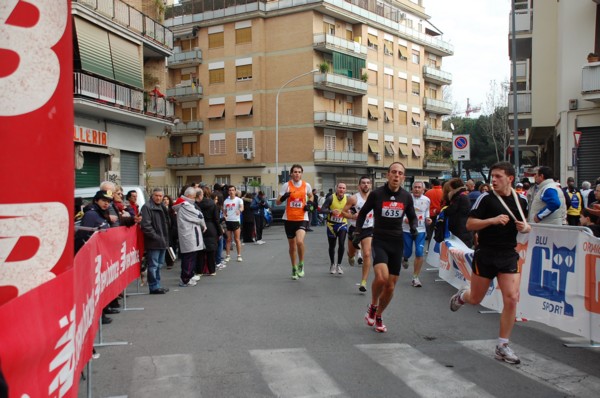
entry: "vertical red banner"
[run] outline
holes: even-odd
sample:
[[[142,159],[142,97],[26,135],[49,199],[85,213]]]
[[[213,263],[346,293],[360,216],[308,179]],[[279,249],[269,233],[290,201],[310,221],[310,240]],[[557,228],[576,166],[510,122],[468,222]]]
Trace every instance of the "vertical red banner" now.
[[[0,179],[4,192],[0,197],[0,306],[50,280],[71,267],[73,262],[73,157],[73,65],[70,4],[68,0],[2,1],[0,8],[0,156]]]

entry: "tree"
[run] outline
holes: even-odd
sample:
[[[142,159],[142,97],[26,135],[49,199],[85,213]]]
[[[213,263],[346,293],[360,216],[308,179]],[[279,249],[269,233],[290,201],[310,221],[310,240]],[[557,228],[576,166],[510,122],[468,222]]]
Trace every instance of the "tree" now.
[[[483,121],[482,126],[485,134],[491,138],[493,143],[496,155],[496,161],[506,161],[508,149],[511,141],[511,136],[509,128],[508,113],[508,82],[504,82],[499,84],[493,79],[490,83],[490,90],[487,96],[485,110],[489,117]]]

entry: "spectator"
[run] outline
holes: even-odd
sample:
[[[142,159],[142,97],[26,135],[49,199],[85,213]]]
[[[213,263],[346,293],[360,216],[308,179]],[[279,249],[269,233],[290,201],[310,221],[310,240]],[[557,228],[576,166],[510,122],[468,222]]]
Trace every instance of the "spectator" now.
[[[137,197],[138,193],[134,190],[131,190],[126,193],[126,198],[128,205],[126,208],[132,217],[138,216],[139,214],[139,207],[137,203]]]
[[[216,267],[217,263],[216,256],[219,245],[220,238],[223,234],[223,231],[221,227],[219,210],[217,204],[212,197],[210,188],[206,186],[202,188],[203,193],[203,197],[199,204],[201,210],[207,227],[203,235],[205,248],[203,255],[200,255],[198,259],[199,268],[204,271],[205,269],[207,274],[212,276],[216,274]]]
[[[491,189],[489,184],[488,183],[484,183],[480,185],[479,190],[482,194],[488,192],[490,192]]]
[[[253,200],[252,193],[246,193],[242,199],[244,204],[244,208],[242,218],[242,239],[244,243],[253,243],[254,241],[255,228],[254,211],[251,207]]]
[[[255,222],[256,238],[256,244],[260,245],[265,243],[262,237],[265,221],[264,212],[270,207],[266,199],[264,191],[259,191],[257,195],[253,199],[250,208],[252,209]]]
[[[596,201],[597,199],[594,190],[591,190],[588,195],[588,204]],[[597,188],[599,185],[600,187],[600,177],[596,179],[595,183],[594,188]],[[592,207],[588,205],[587,207]]]
[[[540,166],[535,174],[536,188],[533,190],[532,199],[530,203],[529,220],[531,222],[547,224],[561,225],[565,223],[566,215],[566,210],[565,197],[562,191],[558,188],[556,183],[552,177],[552,171],[550,167],[544,166]]]
[[[173,206],[174,203],[172,199],[169,195],[165,195],[163,199],[163,203],[168,211],[170,223],[169,238],[169,246],[173,251],[176,255],[179,251],[177,225],[177,216]],[[172,259],[170,255],[167,254],[165,257],[167,270],[172,269],[174,265],[175,260]]]
[[[441,210],[441,204],[443,197],[443,193],[441,184],[438,179],[432,179],[431,184],[432,188],[423,194],[430,199],[430,216],[432,223],[428,227],[427,239],[430,240],[431,239],[436,220]]]
[[[581,193],[575,184],[575,179],[572,177],[568,177],[567,182],[567,186],[568,187],[564,188],[564,193],[568,196],[570,204],[567,210],[567,221],[568,225],[575,226],[579,225],[579,220],[583,206],[583,198]]]
[[[221,229],[222,234],[218,237],[217,250],[215,256],[215,263],[217,269],[222,269],[226,267],[226,262],[222,260],[224,260],[223,256],[222,256],[226,239],[225,232],[226,230],[225,225],[225,221],[223,211],[223,207],[222,196],[220,191],[213,191],[210,197],[214,202],[217,208],[219,215],[219,222]]]
[[[477,189],[475,189],[475,185],[474,181],[470,179],[470,180],[467,181],[465,185],[468,191],[468,197],[470,201],[472,207],[477,199],[481,194],[481,192]]]
[[[600,237],[600,227],[599,222],[600,218],[596,215],[592,214],[587,208],[583,208],[580,217],[580,225],[586,227],[591,230],[595,237]]]
[[[202,234],[206,227],[202,213],[195,206],[195,199],[197,195],[197,188],[190,186],[186,190],[183,196],[177,199],[174,204],[174,208],[177,214],[177,223],[181,262],[181,271],[179,285],[181,287],[188,287],[195,286],[201,275],[193,275],[196,268],[198,252],[204,249],[204,243]]]
[[[466,230],[466,224],[471,207],[471,202],[468,196],[467,189],[461,178],[453,178],[444,184],[443,191],[443,203],[447,206],[445,213],[448,220],[448,227],[451,233],[457,237],[469,247],[473,247],[473,232]]]
[[[311,216],[311,225],[313,226],[317,226],[319,225],[319,221],[318,214],[319,213],[318,206],[314,206],[314,208],[310,216]],[[318,204],[319,197],[316,189],[312,189],[313,196],[314,198],[313,202],[317,204]]]
[[[148,266],[148,283],[150,294],[165,294],[170,289],[161,287],[160,269],[165,261],[165,256],[169,241],[169,233],[170,225],[168,212],[162,203],[164,192],[161,188],[155,188],[152,193],[151,200],[144,205],[141,210],[142,220],[141,227],[144,237],[144,242]]]
[[[582,184],[581,189],[581,193],[583,201],[583,206],[584,208],[588,207],[588,201],[590,193],[594,191],[591,188],[591,183],[588,181],[584,181]]]

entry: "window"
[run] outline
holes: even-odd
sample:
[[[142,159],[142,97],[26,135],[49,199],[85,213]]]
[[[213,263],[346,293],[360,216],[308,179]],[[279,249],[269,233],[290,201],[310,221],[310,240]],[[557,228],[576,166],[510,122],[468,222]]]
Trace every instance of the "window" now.
[[[325,148],[323,148],[327,151],[335,151],[336,147],[336,136],[332,135],[325,135]]]
[[[388,109],[384,110],[384,122],[389,123],[389,122],[393,122],[393,110],[391,109]]]
[[[353,31],[347,29],[346,32],[346,40],[353,41],[354,39]]]
[[[418,115],[416,119],[415,119],[414,115],[411,119],[412,126],[416,127],[420,127],[420,122],[419,117]]]
[[[429,128],[434,129],[436,129],[437,125],[437,120],[436,118],[432,116],[428,116],[427,119],[427,123]]]
[[[407,125],[407,111],[399,110],[398,119],[398,124],[401,125]]]
[[[429,98],[436,99],[437,97],[437,86],[429,86],[427,90],[427,95]]]
[[[370,70],[370,69],[367,71],[368,75],[368,84],[373,85],[377,85],[378,72],[374,70]]]
[[[251,116],[253,111],[253,104],[252,100],[247,102],[238,102],[236,103],[235,114],[236,117],[241,116]]]
[[[399,92],[406,93],[407,91],[407,80],[404,78],[400,78],[399,80],[399,84],[397,89]]]
[[[408,50],[407,47],[399,45],[399,49],[398,47],[399,53],[399,58],[402,60],[406,61],[407,59]]]
[[[388,156],[392,157],[394,156],[396,152],[395,151],[393,142],[385,142],[384,145],[385,151],[385,155]]]
[[[414,82],[413,80],[412,84],[411,89],[412,94],[416,95],[420,95],[420,83],[418,82]]]
[[[252,64],[247,64],[249,65],[244,65],[236,66],[236,78],[238,81],[243,80],[247,80],[252,78]]]
[[[254,183],[254,184],[259,186],[262,185],[260,176],[248,176],[244,177],[244,185],[247,186],[249,185],[252,186],[254,185],[250,185]]]
[[[209,84],[213,84],[224,83],[225,79],[224,72],[224,68],[220,68],[222,69],[215,69],[209,70]]]
[[[369,49],[377,50],[378,48],[378,41],[377,37],[371,34],[368,34],[367,44]]]
[[[215,48],[224,47],[224,32],[220,32],[216,33],[213,33],[208,35],[208,41],[209,41],[208,45],[209,49]]]
[[[209,155],[225,155],[226,151],[225,139],[224,138],[222,139],[211,139],[209,142]]]
[[[349,137],[346,139],[347,151],[350,152],[354,152],[354,139]]]
[[[346,114],[352,116],[353,114],[353,103],[351,102],[346,102]]]
[[[182,109],[182,113],[181,120],[182,122],[186,123],[190,121],[194,121],[197,120],[197,108],[193,107],[194,108],[186,108]]]
[[[323,29],[324,33],[331,35],[335,35],[335,24],[329,23],[325,21],[323,23],[324,31]]]
[[[384,40],[384,54],[389,56],[393,55],[393,45],[392,41],[386,40]]]
[[[194,73],[188,73],[184,74],[181,74],[181,78],[180,83],[183,87],[184,86],[188,87],[196,84],[196,74]]]
[[[244,28],[236,29],[235,34],[235,36],[236,44],[240,44],[251,43],[252,41],[252,32],[251,27],[246,27],[248,28]]]
[[[224,118],[225,109],[225,105],[223,104],[213,104],[215,105],[210,105],[209,108],[207,118],[210,119],[220,119]]]
[[[238,154],[242,154],[248,152],[252,152],[253,150],[253,138],[236,138],[236,153]]]
[[[384,75],[384,88],[389,89],[393,89],[393,75],[385,74]]]
[[[221,185],[230,185],[230,176],[228,175],[216,175],[215,178],[215,183],[217,183]]]
[[[180,39],[177,44],[178,44],[181,49],[182,52],[190,51],[196,46],[193,40],[195,41],[195,39]]]
[[[420,64],[420,51],[416,50],[412,50],[412,62],[416,64]]]
[[[368,115],[369,119],[374,120],[378,120],[380,116],[379,114],[378,107],[375,105],[368,105]]]

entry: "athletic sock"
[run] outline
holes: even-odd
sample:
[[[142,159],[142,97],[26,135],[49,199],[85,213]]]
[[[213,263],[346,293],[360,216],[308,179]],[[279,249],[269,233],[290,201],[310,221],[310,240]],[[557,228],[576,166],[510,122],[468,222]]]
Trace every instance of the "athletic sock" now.
[[[500,338],[499,336],[498,341],[498,346],[502,346],[503,344],[507,344],[509,343],[509,339],[504,338]]]

